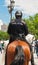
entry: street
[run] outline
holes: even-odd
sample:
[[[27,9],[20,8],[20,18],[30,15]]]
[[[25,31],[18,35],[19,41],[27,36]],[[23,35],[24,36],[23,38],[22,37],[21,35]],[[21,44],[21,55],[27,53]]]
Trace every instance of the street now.
[[[5,59],[5,53],[2,49],[2,54],[0,51],[0,65],[4,65]]]
[[[0,51],[0,65],[4,65],[5,61],[5,53],[3,49],[2,51],[2,55]],[[38,65],[38,59],[36,54],[34,52],[34,57],[35,65]],[[31,65],[30,63],[29,65]]]
[[[34,57],[35,65],[38,65],[38,58],[36,54],[34,54]]]

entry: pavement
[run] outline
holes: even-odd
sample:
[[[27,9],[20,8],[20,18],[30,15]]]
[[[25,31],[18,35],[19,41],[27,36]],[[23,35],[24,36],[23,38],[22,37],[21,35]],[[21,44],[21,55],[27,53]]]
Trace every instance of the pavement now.
[[[5,61],[5,53],[3,49],[2,51],[2,55],[0,51],[0,65],[4,65]],[[35,65],[38,65],[38,58],[35,52],[34,55],[34,59]],[[30,63],[29,65],[31,65]]]
[[[2,54],[0,51],[0,65],[4,65],[5,61],[5,53],[2,49]]]
[[[35,65],[38,65],[38,58],[35,52],[34,57]]]

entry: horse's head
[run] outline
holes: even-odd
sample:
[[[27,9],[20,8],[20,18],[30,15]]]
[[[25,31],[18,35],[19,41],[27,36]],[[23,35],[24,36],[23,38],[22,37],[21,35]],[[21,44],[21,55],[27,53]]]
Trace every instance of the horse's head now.
[[[23,65],[25,58],[24,60],[25,56],[22,48],[22,46],[17,46],[15,50],[16,54],[14,60],[11,64],[12,65]]]

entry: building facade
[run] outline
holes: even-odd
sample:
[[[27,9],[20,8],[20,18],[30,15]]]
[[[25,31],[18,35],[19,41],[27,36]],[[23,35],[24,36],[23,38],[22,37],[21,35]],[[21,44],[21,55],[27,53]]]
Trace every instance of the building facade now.
[[[6,24],[2,24],[4,25],[1,25],[1,31],[2,31],[6,32],[8,27]]]

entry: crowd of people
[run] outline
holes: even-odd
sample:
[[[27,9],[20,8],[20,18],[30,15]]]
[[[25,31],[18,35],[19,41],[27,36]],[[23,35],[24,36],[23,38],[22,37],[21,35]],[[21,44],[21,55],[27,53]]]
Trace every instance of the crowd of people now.
[[[2,49],[4,49],[4,42],[1,42],[0,40],[0,51],[2,54]]]
[[[36,40],[35,42],[35,46],[37,57],[38,55],[38,40]]]

